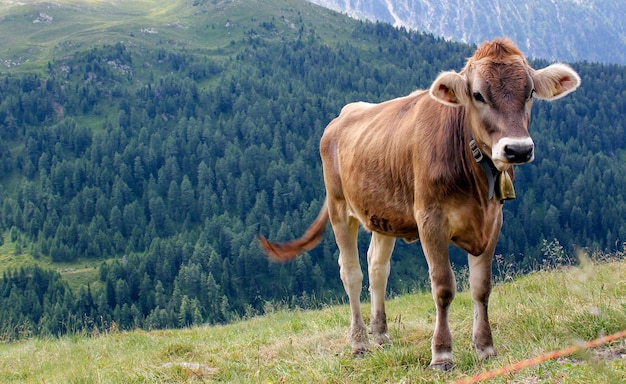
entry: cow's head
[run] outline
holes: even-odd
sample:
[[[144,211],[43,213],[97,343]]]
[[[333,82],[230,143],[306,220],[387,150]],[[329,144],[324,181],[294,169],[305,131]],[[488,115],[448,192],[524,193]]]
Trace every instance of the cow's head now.
[[[521,53],[509,39],[498,39],[482,44],[468,61],[464,69],[459,73],[453,71],[441,73],[430,87],[430,96],[443,104],[456,107],[465,106],[470,124],[471,133],[483,153],[491,158],[496,167],[501,171],[509,168],[511,164],[519,164],[532,161],[534,157],[534,144],[528,132],[533,97],[549,100],[560,98],[573,91],[580,85],[580,78],[574,70],[563,64],[553,64],[543,69],[537,70],[530,67]]]

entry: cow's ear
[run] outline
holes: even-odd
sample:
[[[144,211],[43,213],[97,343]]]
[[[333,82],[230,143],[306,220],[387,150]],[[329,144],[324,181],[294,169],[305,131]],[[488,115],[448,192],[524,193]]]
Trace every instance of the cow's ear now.
[[[429,92],[431,97],[437,101],[443,104],[456,107],[464,104],[467,99],[467,83],[462,75],[452,71],[447,72],[442,72],[435,80],[431,86]]]
[[[571,68],[564,64],[556,63],[542,69],[533,71],[532,76],[535,90],[535,94],[539,99],[552,100],[560,98],[576,90],[581,82],[579,75]]]

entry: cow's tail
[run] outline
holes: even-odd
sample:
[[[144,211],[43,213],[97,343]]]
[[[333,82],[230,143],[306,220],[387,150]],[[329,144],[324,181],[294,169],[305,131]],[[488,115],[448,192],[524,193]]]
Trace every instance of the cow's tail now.
[[[297,239],[282,243],[276,243],[268,241],[263,235],[259,234],[258,238],[261,245],[265,252],[272,260],[283,263],[293,260],[299,255],[316,247],[321,242],[326,225],[329,219],[327,200],[323,206],[314,222],[309,227],[306,231],[303,236]]]

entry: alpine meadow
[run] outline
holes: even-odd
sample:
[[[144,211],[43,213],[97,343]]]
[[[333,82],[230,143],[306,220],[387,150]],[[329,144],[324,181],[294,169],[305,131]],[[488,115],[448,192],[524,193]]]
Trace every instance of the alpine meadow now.
[[[356,361],[347,356],[343,331],[349,319],[337,263],[338,251],[329,228],[320,246],[289,264],[269,262],[257,243],[258,232],[278,241],[298,237],[316,217],[325,198],[319,148],[321,133],[346,103],[357,101],[380,102],[428,87],[442,70],[460,70],[476,47],[381,23],[357,21],[301,0],[194,0],[105,2],[60,0],[55,2],[0,2],[0,33],[6,37],[0,43],[0,333],[2,359],[19,356],[0,365],[0,381],[107,382],[95,371],[56,372],[23,366],[32,351],[52,349],[60,361],[80,359],[69,350],[102,349],[103,364],[122,364],[113,351],[136,346],[154,359],[122,371],[105,371],[114,382],[175,382],[211,380],[266,382],[288,378],[287,382],[418,381],[427,366],[433,312],[427,268],[420,246],[397,241],[389,278],[390,325],[400,343]],[[459,371],[451,375],[428,373],[431,381],[446,380],[557,347],[626,328],[623,263],[626,234],[626,66],[579,62],[569,63],[582,77],[581,88],[557,103],[535,102],[530,129],[536,146],[534,163],[517,168],[514,182],[517,199],[504,203],[504,225],[496,251],[495,278],[504,284],[496,286],[493,307],[494,335],[502,349],[493,363],[474,362],[469,346],[470,300],[463,292],[453,305],[455,327],[467,349],[460,348]],[[594,355],[554,363],[556,371],[533,371],[538,380],[564,373],[557,365],[576,371],[590,360],[591,367],[571,383],[597,377],[598,358]],[[554,314],[564,309],[561,278],[573,289],[578,271],[602,271],[580,280],[595,301],[587,304],[581,291],[567,304],[581,307],[572,313]],[[184,376],[185,366],[166,367],[162,377],[148,368],[179,360],[202,359],[217,366],[216,375],[199,372]],[[325,356],[309,363],[318,370],[338,375],[301,376],[302,367],[284,362],[314,354]],[[467,257],[456,248],[450,251],[460,288],[466,287]],[[534,291],[531,301],[557,293],[544,318],[539,305],[528,304],[518,289]],[[607,380],[624,379],[624,362],[620,358],[611,361]],[[370,235],[364,232],[358,237],[363,266]],[[204,347],[216,351],[223,347],[231,363],[208,355]],[[258,329],[264,341],[241,340],[249,329]],[[573,266],[581,255],[593,255],[590,266]],[[246,347],[247,358],[218,340]],[[281,328],[291,330],[277,340],[281,347],[268,347]],[[377,368],[393,367],[386,376],[367,376]],[[547,291],[538,286],[545,275],[554,280]],[[532,60],[533,68],[546,67],[548,61]],[[278,356],[267,372],[261,363]],[[308,342],[313,351],[298,349]]]

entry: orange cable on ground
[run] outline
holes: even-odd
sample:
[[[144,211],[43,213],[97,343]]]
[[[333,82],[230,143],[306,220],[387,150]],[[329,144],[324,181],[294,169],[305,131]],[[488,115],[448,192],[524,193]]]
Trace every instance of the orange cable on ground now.
[[[572,354],[581,350],[593,348],[622,338],[626,338],[626,330],[574,346],[571,346],[560,350],[554,351],[529,359],[521,361],[490,371],[478,374],[470,378],[463,379],[453,382],[453,384],[468,384],[477,383],[481,381],[523,369],[543,362]]]

